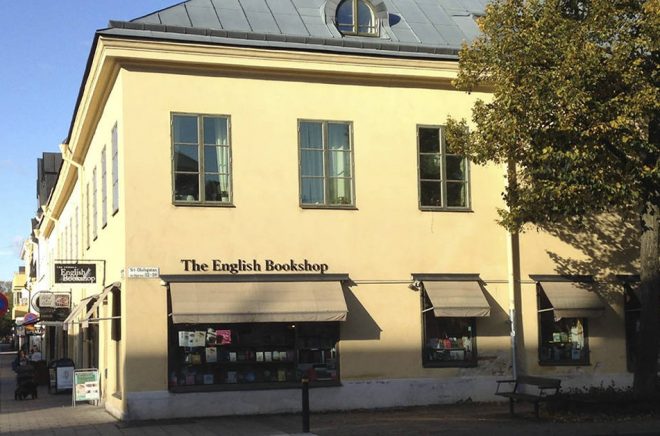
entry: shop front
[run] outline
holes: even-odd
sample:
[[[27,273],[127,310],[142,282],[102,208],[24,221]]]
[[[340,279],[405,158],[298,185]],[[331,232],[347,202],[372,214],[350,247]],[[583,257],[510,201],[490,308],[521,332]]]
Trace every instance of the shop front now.
[[[301,379],[306,376],[314,386],[338,386],[340,382],[339,356],[340,324],[346,320],[348,312],[343,287],[349,276],[340,274],[289,274],[279,275],[264,274],[244,276],[218,275],[196,276],[161,276],[168,285],[169,320],[168,325],[168,390],[173,393],[255,389],[276,389],[299,388]]]

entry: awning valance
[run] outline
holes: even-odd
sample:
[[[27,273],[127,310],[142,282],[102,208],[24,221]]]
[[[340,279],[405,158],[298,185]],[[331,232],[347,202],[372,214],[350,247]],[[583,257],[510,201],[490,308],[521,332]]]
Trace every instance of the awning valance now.
[[[173,282],[169,283],[172,306],[172,318],[174,323],[237,323],[260,322],[299,322],[346,321],[347,307],[340,281],[302,281],[300,282]]]
[[[592,288],[594,284],[588,283],[582,283],[567,281],[544,281],[539,283],[546,296],[551,303],[555,319],[568,318],[591,318],[601,316],[605,308],[604,304]]]
[[[433,307],[433,312],[436,317],[483,317],[490,316],[490,306],[484,294],[478,281],[423,281],[424,287]]]

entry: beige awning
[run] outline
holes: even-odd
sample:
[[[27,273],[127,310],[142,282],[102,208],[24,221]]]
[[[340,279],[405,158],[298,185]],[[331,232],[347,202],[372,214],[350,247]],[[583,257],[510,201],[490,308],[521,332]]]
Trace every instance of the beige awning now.
[[[604,304],[592,288],[593,284],[589,283],[544,281],[539,283],[552,306],[555,319],[568,318],[591,318],[601,316],[605,308]]]
[[[173,323],[237,323],[260,322],[346,321],[347,308],[340,281],[306,281],[302,282],[170,282]]]
[[[477,281],[424,281],[424,288],[433,306],[434,315],[437,317],[485,317],[490,315],[490,307],[480,286]]]

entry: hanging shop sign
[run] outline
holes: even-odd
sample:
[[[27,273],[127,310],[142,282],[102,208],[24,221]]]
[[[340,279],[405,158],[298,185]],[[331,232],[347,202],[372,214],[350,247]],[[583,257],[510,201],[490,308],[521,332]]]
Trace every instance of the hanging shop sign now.
[[[56,284],[90,284],[97,283],[96,264],[90,263],[61,264],[55,263],[55,273],[54,275]]]
[[[317,273],[324,274],[329,268],[328,264],[310,262],[308,259],[298,260],[291,259],[285,262],[279,262],[269,259],[265,259],[264,261],[239,259],[229,262],[218,259],[213,259],[207,262],[202,262],[195,259],[181,259],[184,271],[189,272],[221,272],[233,274],[245,273],[272,272],[303,273]]]
[[[71,309],[71,296],[67,293],[42,292],[37,293],[37,306],[40,313],[40,319],[43,321],[64,321],[70,313]]]

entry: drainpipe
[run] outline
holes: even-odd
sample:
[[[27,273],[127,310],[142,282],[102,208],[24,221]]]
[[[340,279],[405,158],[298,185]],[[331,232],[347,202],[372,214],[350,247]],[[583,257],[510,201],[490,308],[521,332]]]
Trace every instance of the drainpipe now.
[[[516,297],[516,261],[519,257],[517,255],[517,233],[512,233],[507,230],[507,257],[508,277],[509,299],[509,312],[510,330],[512,373],[513,379],[517,379],[518,373],[517,360],[517,355],[516,320],[517,316]]]
[[[517,346],[518,342],[517,333],[519,311],[517,294],[520,284],[519,276],[520,272],[519,236],[517,232],[507,230],[507,259],[508,277],[509,299],[509,313],[512,362],[512,375],[515,380],[518,376],[518,353]],[[516,186],[517,182],[515,163],[510,159],[507,165],[507,181],[509,189]]]

